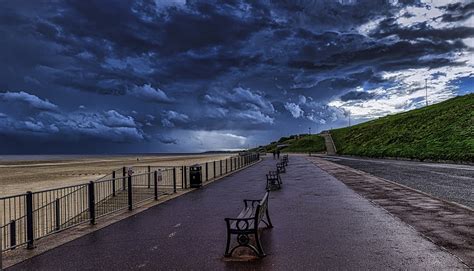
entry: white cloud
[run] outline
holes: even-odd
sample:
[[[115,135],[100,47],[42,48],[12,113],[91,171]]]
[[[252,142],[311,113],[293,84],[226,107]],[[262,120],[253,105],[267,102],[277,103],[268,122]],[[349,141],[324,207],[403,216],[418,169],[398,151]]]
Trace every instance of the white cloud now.
[[[238,112],[236,115],[236,117],[241,119],[245,121],[248,121],[253,124],[273,124],[274,120],[275,119],[271,117],[267,115],[266,115],[259,111],[249,110],[250,111]]]
[[[290,103],[288,102],[284,104],[284,106],[291,114],[294,118],[298,118],[303,117],[304,113],[304,112],[300,107],[300,106],[294,103]]]
[[[168,97],[166,93],[160,89],[158,88],[154,88],[149,84],[145,84],[142,86],[134,86],[129,92],[131,95],[136,97],[145,101],[154,102],[168,102],[172,101],[172,99]]]
[[[136,124],[133,118],[133,117],[123,115],[114,110],[110,110],[106,112],[105,113],[105,117],[104,122],[107,126],[112,127],[136,127]]]
[[[10,92],[0,93],[0,98],[7,102],[20,102],[28,105],[29,107],[41,110],[49,111],[53,111],[57,109],[59,107],[58,106],[50,102],[46,99],[42,99],[36,96],[23,91],[19,91],[21,92]]]
[[[383,78],[390,78],[395,83],[393,86],[385,88],[380,87],[369,91],[376,96],[372,99],[361,101],[350,101],[344,102],[338,99],[331,101],[328,105],[349,110],[354,118],[374,118],[386,115],[414,109],[425,105],[425,79],[428,79],[428,100],[429,104],[440,102],[455,96],[455,90],[451,83],[458,78],[474,76],[473,67],[474,60],[465,55],[459,55],[458,60],[465,62],[467,66],[453,66],[448,69],[444,68],[429,69],[425,68],[419,69],[411,69],[395,72],[387,72],[383,73]],[[436,74],[443,74],[440,76],[433,76]]]
[[[170,128],[175,127],[176,122],[177,123],[188,123],[190,119],[188,115],[171,110],[167,111],[162,112],[163,118],[161,121],[163,127],[167,127]]]
[[[239,149],[245,148],[247,142],[247,138],[243,136],[238,135],[231,131],[189,131],[189,137],[186,138],[186,144],[193,145],[197,146],[201,151],[212,150]]]
[[[474,48],[474,38],[465,38],[467,39],[463,39],[463,43],[472,48]]]
[[[223,106],[245,109],[259,110],[265,113],[274,113],[275,110],[271,102],[265,99],[262,93],[248,89],[240,87],[236,87],[230,91],[216,91],[211,94],[206,94],[203,99],[207,102]]]

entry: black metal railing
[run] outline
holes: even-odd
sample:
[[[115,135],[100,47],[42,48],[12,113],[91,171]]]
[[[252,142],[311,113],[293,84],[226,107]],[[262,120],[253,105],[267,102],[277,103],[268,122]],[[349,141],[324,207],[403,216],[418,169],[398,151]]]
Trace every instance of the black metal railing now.
[[[131,210],[136,206],[146,201],[153,200],[158,200],[160,196],[175,193],[180,190],[189,188],[189,166],[146,166],[144,167],[133,167],[133,174],[125,167],[115,170],[111,173],[99,179],[88,183],[34,192],[28,192],[19,195],[0,197],[0,247],[2,252],[26,245],[27,248],[33,248],[35,241],[63,230],[85,223],[95,224],[97,219],[122,210]],[[212,161],[199,164],[202,168],[202,182],[207,182],[251,164],[259,160],[259,155],[251,153],[216,161]]]

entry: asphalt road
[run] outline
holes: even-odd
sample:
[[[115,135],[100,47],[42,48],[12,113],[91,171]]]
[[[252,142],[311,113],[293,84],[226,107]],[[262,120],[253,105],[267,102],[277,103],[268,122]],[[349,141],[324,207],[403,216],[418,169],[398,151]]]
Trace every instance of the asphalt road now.
[[[324,159],[357,169],[385,179],[399,183],[424,192],[439,198],[451,201],[474,208],[474,166],[457,164],[429,163],[397,160],[379,159],[372,159],[349,157],[323,157]]]

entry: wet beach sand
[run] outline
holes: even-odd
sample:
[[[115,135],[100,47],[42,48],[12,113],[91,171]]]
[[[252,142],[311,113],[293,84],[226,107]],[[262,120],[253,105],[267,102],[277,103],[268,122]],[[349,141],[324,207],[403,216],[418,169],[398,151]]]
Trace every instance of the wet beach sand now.
[[[26,157],[25,159],[14,157],[3,156],[0,160],[0,197],[18,194],[28,191],[37,191],[71,185],[79,184],[98,179],[124,166],[174,166],[189,165],[211,161],[224,159],[233,155],[229,153],[225,154],[220,153],[218,154],[154,155],[148,155],[78,156],[39,156],[35,161],[35,157]]]

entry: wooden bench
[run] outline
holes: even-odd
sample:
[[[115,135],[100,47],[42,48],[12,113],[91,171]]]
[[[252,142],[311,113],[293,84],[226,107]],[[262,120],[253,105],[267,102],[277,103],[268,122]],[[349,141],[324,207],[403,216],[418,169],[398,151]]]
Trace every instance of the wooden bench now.
[[[277,172],[280,173],[286,173],[286,168],[284,163],[283,162],[279,162],[276,164]]]
[[[261,200],[244,200],[244,207],[237,218],[225,218],[227,226],[227,240],[225,253],[225,257],[230,257],[235,250],[240,247],[247,247],[254,251],[258,257],[264,257],[265,255],[260,241],[258,229],[260,222],[264,222],[268,228],[273,228],[269,215],[268,208],[269,192],[266,192],[264,196]],[[238,244],[229,251],[232,235],[237,235],[236,239]],[[255,245],[250,244],[250,236],[255,236]]]
[[[280,175],[278,171],[268,171],[270,172],[266,175],[267,179],[267,183],[266,188],[268,190],[272,190],[270,189],[276,187],[274,188],[280,189],[281,187],[282,181]]]

